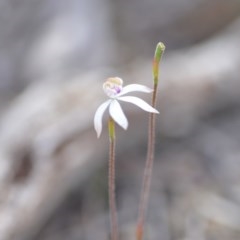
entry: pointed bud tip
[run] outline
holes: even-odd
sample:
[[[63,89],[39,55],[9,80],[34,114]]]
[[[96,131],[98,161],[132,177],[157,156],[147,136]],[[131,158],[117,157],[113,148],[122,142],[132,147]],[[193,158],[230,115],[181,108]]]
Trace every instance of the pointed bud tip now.
[[[155,54],[155,58],[158,63],[160,59],[162,54],[163,54],[163,53],[165,49],[165,45],[161,42],[159,42],[156,47]]]
[[[162,42],[159,42],[157,45],[157,49],[162,49],[160,50],[164,51],[166,47],[165,46]]]

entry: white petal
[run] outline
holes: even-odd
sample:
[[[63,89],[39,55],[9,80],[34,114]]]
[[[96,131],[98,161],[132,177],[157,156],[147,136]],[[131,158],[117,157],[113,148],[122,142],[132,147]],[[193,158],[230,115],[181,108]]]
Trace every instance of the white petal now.
[[[105,111],[109,105],[112,100],[107,100],[107,101],[100,105],[96,111],[94,118],[94,127],[97,133],[97,137],[99,138],[102,130],[102,121],[103,115]]]
[[[110,103],[109,111],[110,115],[116,123],[117,123],[123,128],[126,130],[128,126],[128,121],[120,105],[117,100],[112,100],[111,105]]]
[[[126,86],[125,86],[117,96],[121,96],[127,93],[136,91],[137,92],[142,92],[149,93],[153,91],[153,90],[143,85],[137,84],[131,84]]]
[[[143,100],[137,97],[131,96],[123,96],[125,97],[120,97],[117,99],[125,102],[128,102],[136,105],[142,109],[148,112],[157,113],[159,113],[156,109],[151,106]]]

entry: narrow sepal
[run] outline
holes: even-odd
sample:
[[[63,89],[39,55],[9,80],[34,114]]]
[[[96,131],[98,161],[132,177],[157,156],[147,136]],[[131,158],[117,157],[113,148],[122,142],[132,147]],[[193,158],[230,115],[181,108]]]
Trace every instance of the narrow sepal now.
[[[148,103],[141,99],[137,97],[131,96],[122,96],[124,97],[119,97],[118,100],[131,103],[137,106],[145,111],[155,113],[159,113],[156,109],[149,105]]]
[[[116,123],[126,130],[128,126],[128,121],[120,105],[117,100],[112,100],[111,105],[110,103],[109,111],[110,115]]]
[[[94,127],[96,131],[98,139],[100,137],[102,130],[102,121],[103,115],[106,110],[111,102],[111,100],[107,100],[107,101],[101,104],[96,111],[94,118]]]
[[[137,84],[129,84],[131,85],[126,85],[117,96],[118,97],[130,92],[140,92],[151,93],[153,90],[143,85]]]

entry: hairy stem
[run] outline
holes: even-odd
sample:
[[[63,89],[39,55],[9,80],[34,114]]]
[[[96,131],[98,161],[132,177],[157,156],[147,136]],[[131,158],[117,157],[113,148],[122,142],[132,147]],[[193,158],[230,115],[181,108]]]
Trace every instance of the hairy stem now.
[[[108,124],[109,134],[109,145],[110,143],[109,152],[109,200],[110,215],[111,233],[111,240],[118,240],[118,229],[117,212],[116,205],[115,186],[115,124],[113,119],[109,118]]]
[[[139,212],[136,231],[136,238],[137,240],[141,240],[143,239],[144,231],[144,224],[146,211],[148,203],[149,196],[152,176],[152,171],[154,158],[155,146],[155,136],[156,120],[156,116],[154,113],[150,113],[149,117],[148,138],[148,144],[146,160],[144,172],[142,188],[139,207]],[[159,73],[158,68],[160,60],[165,49],[165,46],[161,43],[159,43],[156,48],[155,54],[153,62],[153,78],[154,86],[152,98],[152,107],[156,109],[158,83]]]

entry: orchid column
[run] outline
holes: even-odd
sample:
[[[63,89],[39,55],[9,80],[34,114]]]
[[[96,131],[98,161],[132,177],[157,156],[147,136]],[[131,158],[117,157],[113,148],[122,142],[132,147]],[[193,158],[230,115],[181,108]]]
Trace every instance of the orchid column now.
[[[109,118],[108,122],[109,138],[109,144],[110,142],[109,151],[109,201],[110,214],[111,232],[111,240],[118,240],[118,231],[116,203],[115,190],[115,127],[115,122],[124,129],[126,130],[128,126],[128,121],[123,111],[119,102],[120,101],[131,103],[139,107],[145,111],[153,113],[158,113],[158,111],[140,98],[132,96],[122,96],[130,92],[140,92],[151,93],[152,91],[151,89],[145,86],[137,84],[131,84],[123,87],[123,79],[116,77],[112,78],[108,78],[103,85],[103,89],[109,99],[100,105],[97,110],[94,117],[94,126],[98,137],[100,137],[102,130],[102,120],[104,112],[109,108]]]

